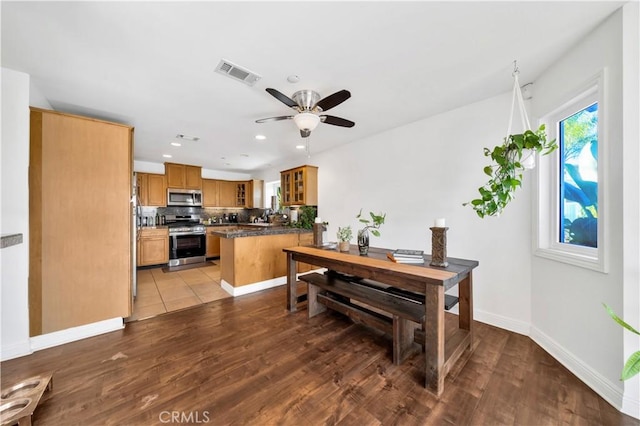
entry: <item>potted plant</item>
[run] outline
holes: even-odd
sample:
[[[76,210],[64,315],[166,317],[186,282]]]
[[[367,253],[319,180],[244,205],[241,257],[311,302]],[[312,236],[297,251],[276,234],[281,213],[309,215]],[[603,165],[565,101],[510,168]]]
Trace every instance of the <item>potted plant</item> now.
[[[302,206],[298,211],[298,219],[296,223],[291,224],[292,227],[306,229],[313,229],[313,225],[315,221],[316,213],[316,208],[312,206]]]
[[[509,202],[513,199],[515,190],[522,184],[522,172],[531,166],[530,158],[541,151],[544,156],[557,149],[556,140],[547,141],[544,123],[535,132],[528,130],[521,134],[512,134],[505,138],[503,144],[497,146],[492,150],[484,147],[484,155],[491,158],[493,164],[484,167],[484,173],[490,177],[489,181],[483,186],[478,189],[480,197],[462,205],[470,205],[475,210],[479,217],[492,216],[498,216]]]
[[[636,351],[636,352],[632,354],[626,362],[621,373],[621,380],[627,380],[640,373],[640,351]],[[603,303],[604,306],[611,318],[623,327],[628,330],[640,336],[640,332],[632,327],[623,320],[617,316],[611,308],[607,305]]]
[[[370,214],[371,219],[362,218],[362,208],[356,217],[360,222],[367,225],[362,229],[358,230],[358,244],[360,255],[367,255],[369,247],[369,229],[371,232],[374,236],[380,236],[379,228],[384,222],[386,217],[386,213],[381,213],[377,215],[372,212]]]
[[[352,229],[350,225],[345,227],[339,227],[337,232],[337,236],[339,244],[338,245],[339,251],[344,252],[348,252],[350,249],[350,241],[352,237]]]

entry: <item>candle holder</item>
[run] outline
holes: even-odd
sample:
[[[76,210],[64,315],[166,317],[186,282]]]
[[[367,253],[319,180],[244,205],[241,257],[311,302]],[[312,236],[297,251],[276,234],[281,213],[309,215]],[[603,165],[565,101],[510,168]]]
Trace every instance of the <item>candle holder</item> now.
[[[319,247],[323,246],[323,232],[327,230],[326,224],[322,223],[314,223],[313,226],[313,242],[314,246]]]
[[[432,252],[430,265],[440,267],[448,267],[447,256],[447,248],[446,233],[449,228],[447,227],[434,227],[429,228],[432,232]]]

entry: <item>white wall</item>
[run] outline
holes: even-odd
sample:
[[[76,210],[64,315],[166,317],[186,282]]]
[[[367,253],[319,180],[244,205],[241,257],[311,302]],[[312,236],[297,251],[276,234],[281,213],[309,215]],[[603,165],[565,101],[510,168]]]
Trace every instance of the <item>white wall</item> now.
[[[638,193],[637,150],[632,170],[623,169],[623,149],[626,144],[637,144],[639,140],[623,140],[622,31],[622,12],[619,10],[562,57],[536,80],[533,103],[534,115],[540,117],[561,105],[570,93],[604,68],[606,72],[605,114],[606,119],[603,145],[606,154],[599,164],[608,168],[608,198],[600,203],[608,205],[610,273],[602,273],[535,256],[531,260],[532,278],[531,284],[532,294],[532,338],[547,350],[616,407],[622,407],[623,385],[619,380],[623,357],[623,330],[609,318],[602,306],[603,301],[619,313],[623,313],[624,267],[635,268],[637,277],[638,259],[625,266],[623,246],[625,226],[636,229],[639,215],[636,201],[632,210],[623,215],[623,192],[626,187],[637,201]],[[637,313],[638,299],[633,303]]]
[[[448,256],[480,260],[480,265],[474,273],[474,306],[476,319],[528,335],[530,319],[530,191],[529,178],[511,206],[498,218],[480,219],[470,207],[463,207],[462,203],[477,197],[477,188],[485,183],[487,177],[481,169],[489,163],[483,155],[483,148],[501,144],[507,128],[511,97],[511,92],[429,118],[326,152],[314,154],[311,159],[301,157],[299,163],[286,165],[291,168],[306,163],[319,166],[319,216],[329,223],[326,238],[335,242],[337,227],[349,225],[355,230],[360,227],[355,217],[361,207],[368,216],[369,210],[388,214],[380,238],[372,237],[372,245],[381,247],[421,249],[431,253],[431,227],[435,218],[446,217],[448,229]],[[269,181],[279,177],[278,172],[288,167],[282,167],[265,172],[262,177]]]
[[[623,189],[624,254],[623,263],[623,317],[640,331],[640,167],[640,119],[640,49],[640,2],[626,3],[623,9],[623,69],[623,141],[623,174],[624,178]],[[634,380],[625,381],[622,411],[640,419],[640,377],[636,376]],[[624,361],[640,349],[640,336],[624,331]]]
[[[1,220],[0,225],[2,234],[15,233],[23,233],[23,244],[0,250],[2,270],[0,274],[0,303],[1,307],[0,320],[0,337],[1,341],[0,360],[8,359],[30,353],[29,336],[28,301],[28,248],[29,229],[28,206],[29,118],[29,75],[3,68],[1,72],[2,102],[2,136],[0,156],[1,162]]]
[[[202,177],[208,179],[235,180],[248,180],[252,178],[251,174],[222,171],[207,169],[202,168]],[[153,173],[164,174],[165,170],[164,163],[159,163],[144,161],[134,160],[134,172]]]

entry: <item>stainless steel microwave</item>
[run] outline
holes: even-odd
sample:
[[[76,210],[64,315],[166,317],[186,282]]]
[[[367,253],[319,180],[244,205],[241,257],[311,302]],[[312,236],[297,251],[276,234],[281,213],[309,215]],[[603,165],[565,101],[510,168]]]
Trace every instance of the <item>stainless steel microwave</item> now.
[[[167,206],[189,206],[202,207],[202,190],[181,189],[169,188],[167,191]]]

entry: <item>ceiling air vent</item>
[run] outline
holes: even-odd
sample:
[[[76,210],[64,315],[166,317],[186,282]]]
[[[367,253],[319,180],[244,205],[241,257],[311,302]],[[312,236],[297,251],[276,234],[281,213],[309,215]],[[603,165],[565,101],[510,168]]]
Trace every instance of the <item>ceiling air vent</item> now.
[[[229,77],[242,82],[252,87],[257,81],[261,79],[261,76],[254,73],[248,70],[236,65],[229,61],[222,59],[217,66],[215,71],[219,73],[223,74]]]

